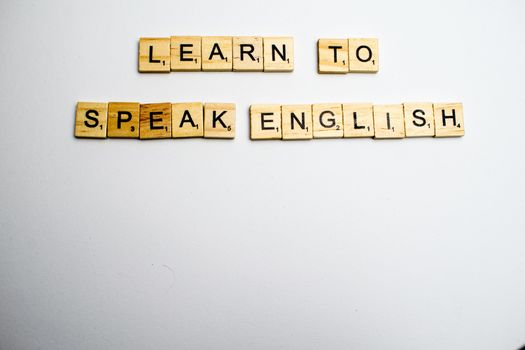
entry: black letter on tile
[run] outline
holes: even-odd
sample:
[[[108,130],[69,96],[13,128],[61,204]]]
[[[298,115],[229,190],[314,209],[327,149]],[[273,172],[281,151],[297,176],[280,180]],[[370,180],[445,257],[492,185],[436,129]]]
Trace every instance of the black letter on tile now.
[[[132,117],[132,116],[131,112],[125,111],[118,111],[117,114],[117,128],[120,129],[123,122],[127,122],[131,121]],[[122,118],[123,115],[127,116],[126,118]]]
[[[159,58],[159,60],[154,60],[153,57],[153,47],[151,44],[149,47],[149,62],[152,63],[159,63],[161,62]]]
[[[365,126],[361,125],[358,125],[357,120],[357,112],[353,112],[354,128],[354,129],[358,130],[356,129],[365,129]]]
[[[447,115],[446,116],[445,111],[443,108],[442,113],[442,119],[443,127],[447,126],[446,125],[446,119],[449,118],[453,120],[453,125],[456,126],[457,126],[456,122],[456,118],[455,109],[452,109],[452,113],[451,115]]]
[[[184,50],[185,47],[193,47],[193,44],[181,44],[180,47],[180,61],[193,61],[193,59],[188,57],[187,56],[185,59],[184,54],[191,54],[194,52],[191,50]]]
[[[94,124],[91,124],[87,122],[89,121],[84,121],[84,125],[87,127],[92,128],[94,128],[98,126],[99,122],[98,118],[91,116],[92,113],[94,116],[98,116],[99,115],[98,111],[94,110],[87,110],[85,114],[86,119],[87,119],[94,122]]]
[[[336,125],[336,121],[335,118],[328,118],[329,124],[325,124],[324,120],[323,122],[323,117],[326,113],[332,116],[336,115],[331,111],[327,110],[322,112],[321,112],[319,116],[319,121],[321,125],[325,128],[331,128],[335,126]]]
[[[286,61],[286,46],[284,43],[282,46],[282,52],[277,49],[276,45],[272,44],[272,61],[275,61],[275,55],[276,51],[277,53],[283,61]]]
[[[212,121],[213,128],[216,128],[216,125],[217,121],[221,124],[223,128],[227,128],[226,124],[222,121],[222,117],[226,112],[227,111],[223,111],[218,115],[217,116],[217,111],[214,110],[213,112],[213,116]]]
[[[220,59],[223,60],[225,59],[218,43],[214,43],[214,45],[210,54],[209,59],[210,60],[212,60],[214,55],[219,55]]]
[[[426,125],[426,120],[424,117],[425,113],[424,111],[420,109],[417,109],[413,111],[413,116],[414,120],[412,121],[414,125],[418,127],[422,127]],[[415,120],[417,119],[418,121]]]
[[[328,46],[329,49],[333,49],[334,50],[333,55],[334,53],[334,63],[337,63],[337,51],[338,49],[342,49],[342,46]]]
[[[179,128],[182,128],[184,124],[184,123],[190,123],[192,127],[196,127],[196,126],[191,116],[191,115],[188,110],[185,110],[183,116],[183,117],[180,123]]]
[[[305,129],[305,113],[303,112],[301,112],[301,121],[292,111],[290,116],[291,118],[291,129],[293,130],[295,125],[294,122],[294,121],[298,123],[301,129]]]
[[[164,128],[162,125],[158,125],[156,126],[155,127],[154,122],[162,122],[162,118],[154,118],[155,115],[160,115],[164,114],[160,111],[153,111],[155,112],[150,112],[150,129],[153,130],[160,130]]]
[[[359,61],[363,62],[367,62],[371,60],[372,56],[372,52],[371,48],[365,45],[360,45],[356,50],[356,56]],[[361,50],[365,49],[368,53],[368,57],[365,59],[361,58],[360,53]]]
[[[265,123],[269,123],[273,122],[273,119],[265,119],[265,116],[270,116],[274,114],[273,112],[264,112],[262,113],[261,114],[261,130],[272,130],[276,128],[272,127],[267,127],[266,128]]]
[[[252,60],[253,61],[255,61],[256,60],[252,54],[255,48],[254,47],[252,44],[240,44],[240,60],[243,61],[244,61],[244,54],[248,55]],[[245,50],[245,48],[250,48],[247,50]]]

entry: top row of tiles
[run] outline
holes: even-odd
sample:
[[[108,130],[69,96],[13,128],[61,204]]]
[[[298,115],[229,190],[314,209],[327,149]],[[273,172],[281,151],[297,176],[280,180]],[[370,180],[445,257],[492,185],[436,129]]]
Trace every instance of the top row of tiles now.
[[[139,47],[139,72],[202,71],[242,71],[291,72],[294,68],[294,41],[292,37],[266,37],[248,36],[238,37],[216,36],[174,36],[163,38],[140,38]],[[318,39],[318,73],[337,73],[360,72],[374,73],[378,71],[379,64],[378,57],[378,39],[364,38],[352,38],[348,39]]]

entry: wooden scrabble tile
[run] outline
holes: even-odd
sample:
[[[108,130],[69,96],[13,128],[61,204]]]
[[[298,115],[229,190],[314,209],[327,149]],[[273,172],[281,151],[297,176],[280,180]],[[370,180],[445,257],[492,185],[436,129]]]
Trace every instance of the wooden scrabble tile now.
[[[172,36],[170,40],[171,44],[171,71],[200,71],[202,67],[201,52],[201,36]]]
[[[130,102],[110,102],[108,105],[108,122],[107,120],[108,129],[107,133],[109,138],[139,138],[140,103]]]
[[[281,109],[280,105],[250,105],[250,137],[252,140],[271,139],[282,139],[281,120]]]
[[[338,138],[343,137],[344,132],[343,127],[342,104],[312,104],[313,128],[313,138]]]
[[[233,139],[235,136],[236,108],[235,104],[231,103],[206,103],[204,106],[204,138],[228,138]]]
[[[89,102],[78,102],[76,110],[75,137],[84,138],[106,138],[107,122],[107,103]]]
[[[406,137],[412,137],[435,136],[433,103],[404,103],[404,114]]]
[[[232,37],[226,37],[202,37],[202,71],[232,71],[233,64],[232,55]]]
[[[140,104],[140,139],[154,139],[171,138],[171,103],[156,103],[152,104]]]
[[[172,103],[172,137],[175,138],[200,137],[204,136],[203,104],[199,102],[193,103]]]
[[[170,72],[170,38],[140,38],[139,43],[139,72]]]
[[[344,135],[345,138],[370,137],[374,137],[373,105],[368,103],[362,103],[358,104],[343,104]]]
[[[233,71],[263,71],[263,41],[262,37],[233,37]]]
[[[281,107],[282,131],[283,140],[313,139],[312,105],[284,105]]]
[[[463,106],[462,103],[434,103],[435,131],[435,137],[455,137],[464,136]]]
[[[264,37],[263,40],[264,62],[264,72],[288,72],[293,71],[294,65],[294,42],[292,37]]]
[[[349,69],[348,54],[348,39],[318,39],[318,73],[348,73]]]
[[[403,104],[396,104],[394,105],[374,105],[373,108],[374,120],[375,138],[405,138],[405,128],[403,108]]]
[[[348,40],[349,60],[349,72],[356,72],[375,73],[379,70],[378,44],[378,40],[371,38],[352,38]]]

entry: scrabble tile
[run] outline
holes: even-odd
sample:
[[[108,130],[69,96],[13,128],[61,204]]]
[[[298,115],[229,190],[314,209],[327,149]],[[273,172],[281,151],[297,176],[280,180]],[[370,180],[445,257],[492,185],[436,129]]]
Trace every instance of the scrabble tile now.
[[[404,103],[404,114],[406,137],[412,137],[435,136],[433,103]]]
[[[235,104],[231,103],[206,103],[204,106],[204,138],[228,138],[233,139],[235,136],[236,108]]]
[[[139,43],[139,72],[170,72],[170,38],[140,38]]]
[[[349,69],[348,56],[348,39],[318,39],[318,73],[348,73]]]
[[[281,120],[281,109],[280,105],[252,105],[250,108],[250,137],[252,140],[271,139],[282,139]]]
[[[313,135],[312,106],[310,105],[284,105],[281,107],[282,131],[283,140],[289,140],[312,139]]]
[[[264,72],[288,72],[293,71],[294,65],[294,43],[292,37],[265,37],[263,40],[264,62]]]
[[[170,40],[171,44],[171,71],[200,71],[202,67],[201,52],[201,36],[172,36]]]
[[[171,103],[155,103],[151,104],[140,104],[140,139],[154,139],[171,138]]]
[[[434,106],[435,128],[435,137],[453,137],[464,136],[463,106],[462,103],[435,103]]]
[[[75,137],[84,138],[106,138],[107,122],[107,103],[89,102],[78,102],[76,110]]]
[[[232,55],[232,37],[202,37],[202,71],[232,71],[233,64]]]
[[[345,138],[370,137],[374,137],[373,105],[368,103],[362,103],[358,104],[343,104],[344,135]]]
[[[376,73],[379,68],[378,45],[378,40],[370,38],[352,38],[348,40],[349,58],[349,71],[353,72]]]
[[[233,71],[263,71],[263,42],[261,37],[233,37]]]
[[[199,102],[193,103],[172,103],[172,137],[175,138],[200,137],[204,136],[203,104]]]
[[[373,105],[374,120],[375,138],[381,139],[382,138],[405,138],[405,128],[403,108],[403,104],[397,104],[393,105]]]
[[[130,102],[110,102],[108,105],[108,129],[107,133],[109,138],[139,138],[140,103]]]
[[[344,132],[343,127],[342,104],[315,104],[312,106],[313,126],[313,138],[338,138],[343,137]]]

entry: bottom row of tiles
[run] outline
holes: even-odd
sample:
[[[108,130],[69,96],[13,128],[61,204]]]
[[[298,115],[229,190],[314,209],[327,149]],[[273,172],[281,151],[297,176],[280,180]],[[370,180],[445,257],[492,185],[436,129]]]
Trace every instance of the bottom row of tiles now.
[[[251,105],[250,110],[250,136],[252,140],[275,139],[291,140],[298,139],[355,137],[397,138],[427,136],[447,137],[464,135],[463,114],[463,107],[461,103],[406,103],[389,105],[354,104],[262,105]],[[150,139],[200,137],[211,138],[235,138],[236,104],[226,103],[163,103],[143,104],[132,102],[112,102],[108,103],[88,102],[78,102],[76,113],[75,136],[89,138],[131,138]]]

